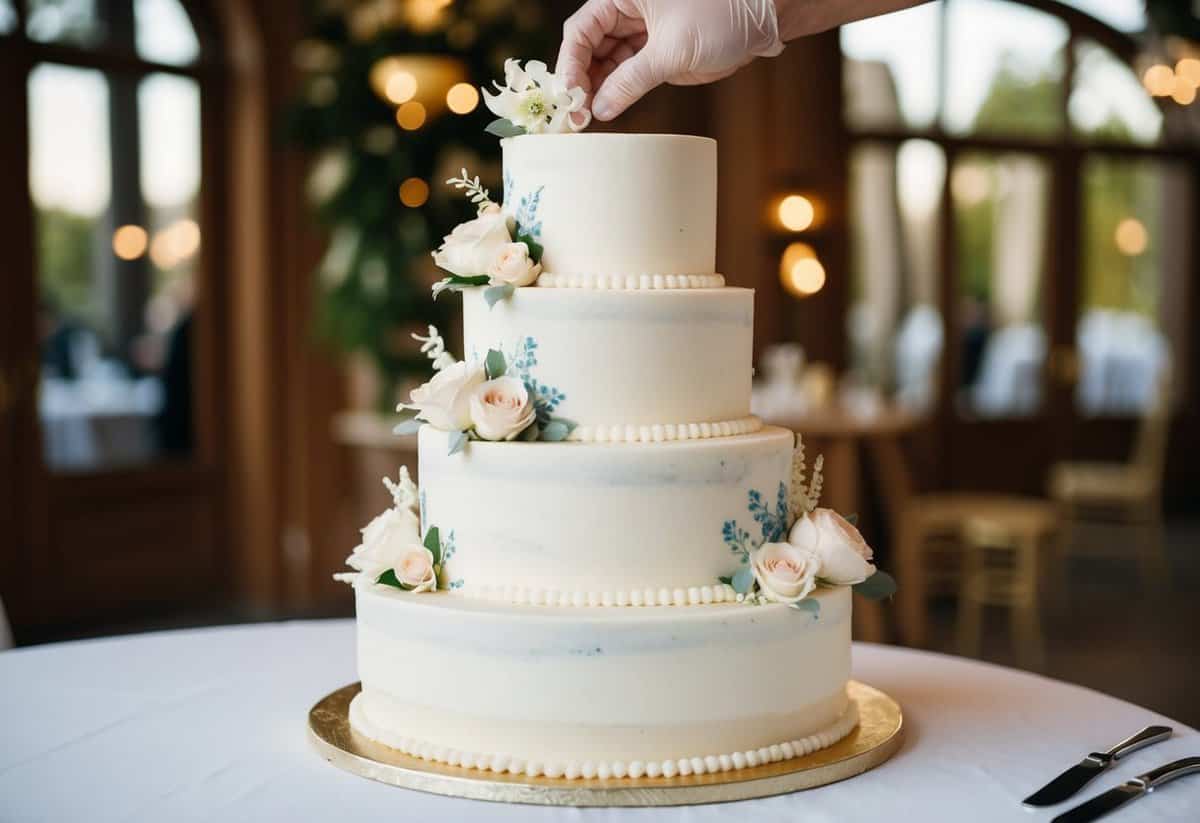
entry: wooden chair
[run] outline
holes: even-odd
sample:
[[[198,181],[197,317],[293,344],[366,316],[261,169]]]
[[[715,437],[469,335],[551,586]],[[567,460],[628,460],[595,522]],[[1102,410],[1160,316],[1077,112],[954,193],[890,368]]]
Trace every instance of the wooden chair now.
[[[1049,545],[1057,524],[1050,510],[1028,508],[1019,512],[1015,510],[1003,521],[980,516],[969,516],[963,527],[963,563],[959,598],[958,641],[960,653],[972,657],[981,656],[984,610],[988,605],[1007,608],[1018,663],[1026,668],[1041,668],[1046,658],[1040,617],[1039,586],[1042,548]]]
[[[1078,553],[1127,556],[1124,540],[1114,552],[1112,540],[1078,540],[1079,534],[1088,525],[1122,525],[1132,529],[1144,580],[1152,585],[1161,586],[1167,578],[1167,565],[1162,536],[1162,486],[1168,442],[1170,394],[1168,381],[1160,379],[1154,399],[1141,418],[1130,458],[1127,462],[1063,462],[1052,467],[1049,479],[1049,495],[1060,504],[1064,517],[1063,551],[1066,557]]]
[[[1016,534],[1038,533],[1040,539],[1057,531],[1059,524],[1057,506],[1050,501],[1022,496],[982,492],[953,492],[917,494],[898,441],[892,438],[874,442],[875,458],[895,539],[895,567],[899,588],[897,595],[897,619],[902,640],[912,647],[926,644],[927,626],[927,594],[939,576],[946,576],[946,564],[930,564],[932,552],[957,551],[961,560],[967,523],[974,519],[987,521]]]

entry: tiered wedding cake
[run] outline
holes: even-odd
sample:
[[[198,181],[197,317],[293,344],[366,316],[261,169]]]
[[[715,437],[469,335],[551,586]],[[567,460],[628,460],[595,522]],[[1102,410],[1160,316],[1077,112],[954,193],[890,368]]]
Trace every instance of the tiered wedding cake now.
[[[466,174],[450,182],[466,190],[481,214],[449,236],[434,258],[452,274],[439,287],[463,291],[465,360],[455,361],[433,329],[424,346],[438,372],[408,403],[420,420],[419,492],[404,471],[391,488],[396,504],[367,527],[345,576],[356,588],[360,693],[351,705],[351,726],[363,735],[420,758],[468,768],[569,778],[617,778],[719,772],[799,756],[838,741],[857,724],[856,708],[849,700],[851,588],[876,572],[854,527],[817,505],[820,463],[806,483],[802,452],[791,432],[761,424],[750,412],[753,292],[727,286],[715,269],[716,143],[708,139],[667,135],[529,134],[503,140],[504,208]]]

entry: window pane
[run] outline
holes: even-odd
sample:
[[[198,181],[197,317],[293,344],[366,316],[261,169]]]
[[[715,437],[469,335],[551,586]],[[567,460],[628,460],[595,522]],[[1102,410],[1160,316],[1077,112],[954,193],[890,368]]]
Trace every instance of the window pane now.
[[[1044,276],[1046,225],[1050,176],[1042,160],[1021,154],[967,154],[954,163],[951,180],[956,236],[956,255],[961,303],[958,308],[960,341],[959,409],[965,414],[986,417],[1026,416],[1035,413],[1041,404],[1041,374],[1048,344],[1041,317],[1040,291]]]
[[[956,133],[978,133],[1044,136],[1058,135],[1064,131],[1062,93],[1068,26],[1056,17],[1005,0],[947,0],[948,53],[947,94],[944,122],[947,130]]]
[[[86,470],[141,463],[161,455],[185,455],[191,450],[191,320],[193,268],[200,242],[200,230],[194,218],[199,177],[198,94],[193,80],[153,75],[144,79],[43,64],[32,71],[29,79],[31,195],[36,209],[42,357],[40,412],[47,465],[58,470]]]
[[[1069,114],[1073,129],[1078,133],[1092,137],[1148,144],[1158,143],[1162,133],[1163,115],[1130,67],[1106,49],[1092,41],[1082,40],[1076,48],[1076,67],[1074,84],[1069,103]]]
[[[1185,373],[1172,355],[1186,353],[1185,307],[1189,273],[1187,266],[1194,229],[1192,179],[1186,167],[1146,160],[1092,158],[1084,167],[1083,292],[1076,335],[1081,367],[1076,404],[1086,414],[1131,414],[1150,408],[1159,378]]]
[[[841,45],[845,61],[847,121],[852,127],[897,127],[902,125],[919,128],[931,126],[936,118],[938,102],[938,47],[941,13],[937,4],[927,4],[907,10],[850,24],[841,28]]]
[[[136,26],[136,46],[138,55],[147,60],[174,65],[184,65],[192,63],[199,57],[200,46],[188,15],[178,0],[134,0],[134,7]]]
[[[884,145],[860,144],[852,153],[850,162],[852,305],[847,321],[854,370],[859,381],[893,394],[898,402],[917,411],[931,409],[936,398],[937,370],[943,347],[943,328],[937,301],[939,227],[938,219],[946,171],[946,159],[941,147],[927,141],[910,139],[896,148]]]
[[[1145,0],[1059,0],[1066,5],[1075,7],[1095,18],[1120,31],[1131,33],[1140,33],[1146,29]]]
[[[26,22],[26,32],[30,39],[41,42],[59,42],[85,46],[95,46],[105,40],[107,35],[106,27],[97,8],[96,0],[28,0],[28,12]]]
[[[12,32],[16,26],[17,19],[12,0],[0,0],[0,34],[6,34]]]

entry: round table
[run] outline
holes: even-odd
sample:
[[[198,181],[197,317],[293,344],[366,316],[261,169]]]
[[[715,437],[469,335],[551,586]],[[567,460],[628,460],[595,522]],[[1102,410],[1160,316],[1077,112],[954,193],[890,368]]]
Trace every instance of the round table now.
[[[426,795],[357,778],[322,761],[306,739],[306,712],[317,699],[356,678],[351,620],[269,624],[161,633],[45,646],[0,653],[0,819],[6,823],[30,821],[387,821],[620,821],[895,820],[1048,821],[1065,806],[1023,815],[1019,800],[1087,752],[1108,745],[1149,723],[1175,726],[1176,738],[1127,757],[1076,797],[1081,799],[1168,761],[1200,752],[1200,733],[1134,705],[1082,688],[1013,670],[942,655],[868,644],[854,647],[854,676],[895,696],[906,713],[907,736],[901,751],[881,767],[848,781],[786,796],[699,808],[580,810],[494,804]],[[1113,821],[1194,820],[1200,815],[1200,778],[1185,777],[1115,813]]]

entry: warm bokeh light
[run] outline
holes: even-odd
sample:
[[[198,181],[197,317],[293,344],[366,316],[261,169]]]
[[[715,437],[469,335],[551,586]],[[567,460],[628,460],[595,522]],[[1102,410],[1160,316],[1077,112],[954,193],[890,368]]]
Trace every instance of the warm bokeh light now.
[[[1171,94],[1175,85],[1175,74],[1169,66],[1162,64],[1157,64],[1148,68],[1143,75],[1143,85],[1152,96],[1167,96]]]
[[[384,92],[387,99],[394,104],[399,105],[412,99],[418,91],[418,81],[410,71],[398,70],[391,74],[386,81],[384,88]]]
[[[1183,58],[1177,62],[1175,69],[1175,74],[1177,79],[1181,79],[1193,86],[1200,88],[1200,59],[1194,58]]]
[[[414,208],[422,206],[427,201],[429,194],[429,186],[425,181],[419,178],[414,177],[404,180],[399,189],[399,196],[402,203],[406,206]]]
[[[396,120],[399,126],[406,130],[415,130],[421,127],[424,123],[426,119],[426,109],[421,103],[414,101],[410,101],[400,106],[396,113]]]
[[[779,203],[777,209],[777,216],[780,223],[783,227],[791,231],[803,231],[811,226],[815,217],[815,210],[813,204],[808,198],[798,194],[794,194],[784,197]]]
[[[819,291],[825,284],[826,276],[824,268],[817,258],[815,250],[807,243],[795,242],[788,245],[781,257],[780,266],[780,278],[785,290],[797,297],[807,297]]]
[[[961,205],[970,207],[980,204],[991,195],[992,187],[991,175],[985,166],[972,164],[963,164],[955,167],[951,181],[951,187],[955,199]]]
[[[1189,105],[1195,101],[1197,96],[1197,87],[1186,80],[1182,78],[1176,78],[1171,95],[1172,99],[1180,105]]]
[[[169,270],[195,255],[200,246],[201,236],[198,224],[193,220],[185,218],[177,220],[155,234],[149,248],[151,260],[160,269]]]
[[[468,114],[477,107],[480,98],[479,93],[471,83],[462,82],[451,87],[446,94],[446,102],[449,109],[456,114]]]
[[[1142,254],[1148,246],[1148,233],[1146,227],[1140,220],[1130,217],[1120,221],[1115,230],[1114,241],[1118,249],[1121,253],[1131,257]]]
[[[139,258],[146,252],[148,239],[146,230],[140,226],[129,224],[118,228],[113,232],[112,245],[114,254],[119,258],[125,260],[131,260]]]

